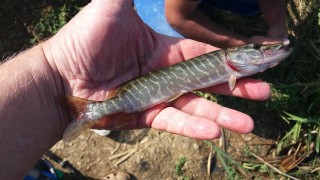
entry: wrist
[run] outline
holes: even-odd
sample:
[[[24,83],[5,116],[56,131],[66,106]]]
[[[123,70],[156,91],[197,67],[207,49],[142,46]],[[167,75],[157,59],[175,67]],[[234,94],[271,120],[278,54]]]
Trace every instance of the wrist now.
[[[56,104],[55,97],[64,93],[58,75],[53,72],[47,61],[42,49],[41,44],[22,53],[0,66],[1,75],[0,80],[1,87],[0,88],[0,95],[2,99],[0,102],[0,127],[3,127],[1,134],[1,140],[0,147],[2,151],[0,155],[0,159],[7,163],[7,166],[0,170],[0,179],[21,179],[23,176],[43,153],[61,139],[64,130],[68,121],[67,113]],[[19,167],[15,166],[19,161]]]
[[[57,70],[54,65],[50,64],[48,58],[44,52],[44,43],[40,44],[33,48],[35,48],[40,57],[33,62],[38,64],[32,66],[32,71],[34,74],[34,81],[39,92],[38,94],[40,99],[42,99],[44,104],[43,108],[45,108],[48,115],[48,120],[52,125],[52,129],[54,129],[54,136],[60,140],[63,133],[66,127],[70,120],[67,111],[57,103],[57,97],[66,95],[62,78],[60,74]]]
[[[8,105],[15,106],[16,102],[21,102],[22,113],[33,114],[35,119],[29,120],[38,123],[47,123],[52,125],[52,129],[55,129],[55,134],[51,134],[56,138],[62,134],[64,130],[63,124],[67,117],[64,112],[56,102],[56,97],[65,94],[61,78],[58,72],[55,72],[49,64],[46,57],[43,52],[42,44],[40,44],[18,55],[1,66],[2,78],[0,79],[1,83],[5,84],[7,87],[0,89],[0,94],[4,95]],[[18,116],[19,115],[13,112],[12,117]],[[57,127],[62,128],[57,131]]]

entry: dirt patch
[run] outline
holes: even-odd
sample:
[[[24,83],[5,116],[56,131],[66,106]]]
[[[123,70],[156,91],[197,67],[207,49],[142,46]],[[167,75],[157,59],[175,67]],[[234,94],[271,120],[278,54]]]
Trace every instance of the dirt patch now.
[[[203,142],[180,136],[154,130],[143,129],[145,130],[124,131],[120,132],[113,132],[109,137],[103,137],[88,131],[72,142],[65,147],[61,141],[52,148],[52,152],[61,157],[63,157],[76,167],[82,173],[82,177],[99,179],[105,177],[114,169],[123,169],[129,172],[134,177],[138,179],[178,179],[179,177],[175,170],[177,165],[182,158],[186,159],[186,163],[181,168],[183,175],[192,179],[208,179],[206,167],[208,156],[209,147],[204,145]]]
[[[142,130],[124,131],[118,132],[114,131],[110,136],[103,137],[89,131],[86,132],[69,144],[65,145],[61,142],[58,143],[50,150],[55,154],[71,163],[80,173],[76,175],[81,179],[98,179],[105,178],[108,174],[114,170],[121,169],[125,170],[131,174],[133,178],[138,179],[210,179],[208,172],[208,158],[211,165],[210,172],[210,176],[216,179],[225,179],[224,170],[220,164],[216,164],[217,160],[214,154],[209,160],[209,155],[212,149],[202,141],[158,131],[153,129],[146,129]],[[244,154],[244,149],[249,147],[251,151],[264,157],[269,154],[270,146],[274,141],[265,139],[252,134],[244,135],[235,134],[229,131],[225,131],[225,138],[223,143],[228,152],[235,160],[244,161],[251,161],[248,155]],[[214,142],[219,145],[219,139]],[[69,177],[68,173],[66,170],[66,176]],[[185,160],[184,164],[180,163]]]

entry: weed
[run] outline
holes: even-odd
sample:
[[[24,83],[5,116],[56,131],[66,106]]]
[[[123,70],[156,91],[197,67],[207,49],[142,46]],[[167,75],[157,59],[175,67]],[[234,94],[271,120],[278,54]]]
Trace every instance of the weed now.
[[[315,141],[316,148],[316,152],[319,153],[319,145],[320,147],[319,141],[320,137],[319,136],[319,131],[320,119],[311,119],[299,117],[289,113],[285,113],[283,117],[284,120],[289,121],[295,121],[295,124],[289,132],[281,139],[277,145],[278,152],[280,151],[279,150],[290,145],[290,144],[294,144],[297,143],[300,138],[306,139],[305,140],[307,144],[311,144],[311,141]],[[301,131],[303,123],[307,126],[306,129],[305,135],[301,137]]]
[[[193,91],[193,93],[206,99],[216,102],[218,102],[218,100],[217,95],[213,95],[213,94],[201,91]]]
[[[320,10],[319,8],[318,17],[318,24],[320,27]]]
[[[177,175],[183,178],[183,180],[188,180],[191,179],[183,174],[185,173],[183,169],[183,168],[186,162],[187,162],[187,158],[183,157],[181,158],[180,158],[175,166],[175,171]]]
[[[242,166],[241,164],[236,161],[230,156],[226,153],[221,150],[221,149],[217,147],[210,141],[203,141],[214,150],[217,157],[217,158],[226,172],[227,174],[227,179],[238,179],[239,174],[238,176],[236,169],[240,170],[241,172],[245,174],[245,170]]]
[[[40,20],[35,24],[31,31],[34,37],[31,41],[33,44],[51,36],[57,33],[61,27],[63,27],[81,8],[81,3],[76,0],[68,1],[62,1],[61,0],[56,2],[56,4],[49,6],[42,11],[41,16],[42,16]]]

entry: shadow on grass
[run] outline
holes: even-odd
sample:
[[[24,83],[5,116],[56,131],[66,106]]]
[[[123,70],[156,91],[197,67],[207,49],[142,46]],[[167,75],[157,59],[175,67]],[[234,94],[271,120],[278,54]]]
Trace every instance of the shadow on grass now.
[[[66,21],[70,20],[77,12],[79,7],[83,6],[89,2],[89,0],[35,0],[31,1],[25,0],[17,1],[19,0],[0,0],[0,60],[8,58],[19,52],[32,46],[40,40],[50,37],[56,31],[64,24],[58,21],[62,18]]]
[[[44,1],[36,0],[31,3],[28,1],[16,1],[2,0],[0,3],[0,49],[1,59],[4,59],[10,57],[15,53],[27,48],[30,46],[29,41],[33,38],[31,34],[28,33],[27,27],[40,19],[41,10],[45,5]]]

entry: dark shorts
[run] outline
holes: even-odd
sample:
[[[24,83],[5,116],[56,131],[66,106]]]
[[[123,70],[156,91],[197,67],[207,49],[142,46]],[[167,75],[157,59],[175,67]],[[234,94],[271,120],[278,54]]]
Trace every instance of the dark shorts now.
[[[201,0],[201,2],[199,6],[203,9],[208,9],[205,7],[214,7],[228,11],[244,16],[249,16],[256,15],[260,13],[260,9],[257,0]]]

